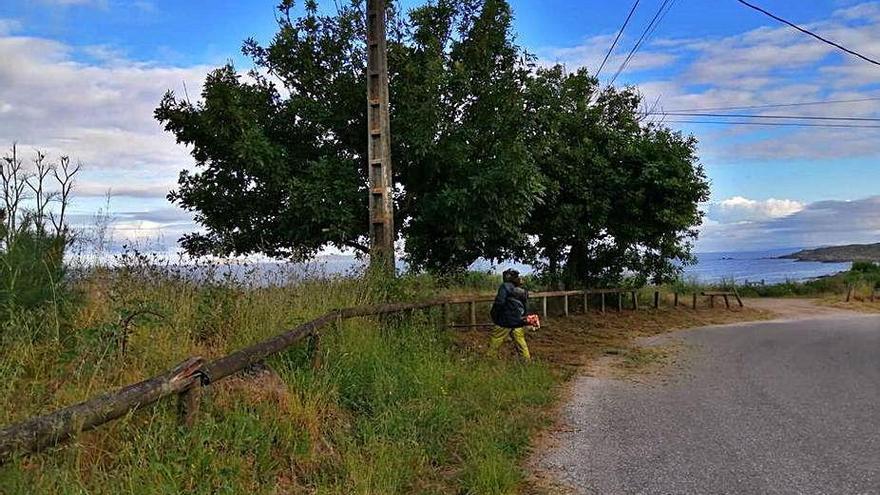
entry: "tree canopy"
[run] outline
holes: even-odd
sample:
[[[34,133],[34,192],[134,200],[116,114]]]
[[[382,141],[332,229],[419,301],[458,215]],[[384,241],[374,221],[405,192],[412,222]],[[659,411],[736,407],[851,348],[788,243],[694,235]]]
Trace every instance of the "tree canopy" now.
[[[502,0],[438,0],[405,13],[389,10],[388,47],[397,238],[403,239],[406,259],[414,269],[461,271],[477,259],[513,258],[541,263],[548,275],[580,283],[616,279],[626,270],[657,279],[675,272],[675,262],[689,260],[691,240],[701,215],[696,205],[707,198],[707,184],[695,153],[695,140],[642,120],[639,94],[633,89],[601,88],[583,69],[570,74],[563,67],[537,68],[533,57],[515,43],[510,5]],[[197,170],[181,172],[178,187],[168,198],[194,213],[206,232],[186,235],[181,244],[192,254],[262,254],[306,260],[328,245],[366,250],[367,223],[365,30],[362,0],[354,0],[330,14],[321,13],[315,0],[306,1],[299,12],[290,0],[281,3],[278,32],[267,46],[247,39],[242,50],[254,61],[254,69],[244,77],[231,64],[211,72],[196,104],[167,92],[155,115],[180,142],[191,146]]]

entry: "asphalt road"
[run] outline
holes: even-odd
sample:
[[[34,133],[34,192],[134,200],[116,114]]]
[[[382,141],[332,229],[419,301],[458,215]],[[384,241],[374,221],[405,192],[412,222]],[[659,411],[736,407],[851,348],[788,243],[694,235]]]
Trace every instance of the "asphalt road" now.
[[[573,394],[563,413],[563,426],[550,436],[549,446],[537,459],[538,467],[577,494],[880,494],[880,316],[841,316],[830,318],[706,328],[674,334],[672,339],[685,343],[679,355],[684,364],[666,372],[664,379],[650,379],[645,383],[610,378],[580,377],[575,384]]]

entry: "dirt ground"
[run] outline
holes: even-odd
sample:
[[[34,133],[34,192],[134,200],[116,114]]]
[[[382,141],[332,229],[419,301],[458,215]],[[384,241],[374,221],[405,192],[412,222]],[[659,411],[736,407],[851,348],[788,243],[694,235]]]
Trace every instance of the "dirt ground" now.
[[[858,311],[854,306],[845,304],[839,305],[830,303],[824,299],[802,298],[752,298],[743,300],[747,307],[771,312],[774,319],[795,320],[827,316],[834,316]]]
[[[551,316],[538,330],[528,333],[526,337],[533,358],[549,364],[552,368],[568,373],[573,373],[594,362],[597,357],[608,355],[621,355],[630,359],[636,359],[634,339],[665,333],[671,330],[711,325],[769,319],[774,315],[766,310],[751,307],[746,302],[746,307],[730,309],[718,308],[701,308],[697,309],[664,307],[657,309],[648,309],[599,312],[591,311],[586,314],[572,314],[569,318]],[[458,330],[456,340],[459,346],[472,352],[485,352],[489,339],[488,328]],[[512,343],[502,348],[502,359],[517,359]]]

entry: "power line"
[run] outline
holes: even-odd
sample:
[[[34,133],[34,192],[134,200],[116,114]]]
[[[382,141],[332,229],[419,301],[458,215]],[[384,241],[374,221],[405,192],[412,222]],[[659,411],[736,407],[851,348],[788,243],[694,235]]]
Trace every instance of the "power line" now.
[[[705,111],[728,110],[762,109],[771,108],[796,107],[805,106],[829,104],[851,103],[858,102],[876,101],[880,100],[880,97],[866,97],[866,98],[834,100],[824,100],[800,102],[773,104],[755,105],[714,107],[675,109],[670,111],[677,112]]]
[[[772,122],[729,121],[690,120],[666,120],[662,123],[712,124],[727,125],[740,125],[778,127],[801,127],[824,128],[852,128],[875,129],[880,129],[880,125],[837,124],[812,124],[808,123]]]
[[[608,59],[612,53],[622,34],[628,24],[641,0],[636,0],[633,5],[623,24],[619,30],[613,42],[605,56],[599,68],[596,73],[596,78],[598,78],[606,63]]]
[[[630,51],[625,59],[621,64],[612,78],[609,84],[613,84],[616,79],[623,71],[634,55],[641,47],[648,37],[649,33],[653,33],[653,26],[658,23],[658,18],[660,18],[661,14],[665,17],[664,9],[674,0],[664,0],[655,14],[647,26],[646,26],[638,40]]]
[[[880,62],[872,59],[832,41],[773,14],[760,7],[743,0],[738,0],[740,3],[760,12],[801,32],[852,55],[860,58],[875,65],[880,65]]]
[[[692,117],[708,117],[731,118],[775,119],[817,120],[840,121],[858,121],[875,122],[880,121],[880,118],[868,117],[837,117],[815,116],[776,115],[731,114],[723,113],[680,112],[654,112],[653,115],[662,115]]]
[[[643,31],[641,35],[615,73],[610,82],[612,85],[617,78],[621,74],[635,54],[642,46],[647,39],[649,35],[653,33],[653,28],[658,22],[658,20],[665,16],[664,10],[672,0],[664,0],[657,11]]]
[[[673,7],[676,1],[677,0],[671,0],[666,9],[661,15],[660,17],[651,29],[646,37],[646,41],[650,39],[661,23],[662,23],[666,16]]]

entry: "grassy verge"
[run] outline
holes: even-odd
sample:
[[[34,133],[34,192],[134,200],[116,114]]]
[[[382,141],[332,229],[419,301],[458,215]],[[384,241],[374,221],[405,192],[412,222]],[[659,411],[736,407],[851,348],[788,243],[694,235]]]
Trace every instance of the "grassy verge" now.
[[[810,280],[800,281],[789,280],[784,282],[764,285],[752,284],[746,286],[736,285],[740,295],[744,297],[817,297],[830,298],[834,296],[844,296],[851,286],[858,298],[867,298],[873,289],[880,289],[880,265],[869,262],[854,262],[851,270]],[[734,285],[732,279],[715,284],[702,284],[692,281],[680,281],[672,286],[683,292],[691,292],[711,289],[728,288]]]
[[[565,379],[589,360],[609,352],[629,352],[633,367],[651,360],[633,350],[631,338],[683,327],[762,317],[751,311],[666,309],[551,320],[544,329],[528,337],[537,362],[526,366],[509,354],[495,361],[482,357],[487,334],[473,330],[454,332],[438,330],[439,314],[421,313],[398,319],[349,321],[322,338],[323,368],[312,371],[304,346],[268,360],[266,366],[210,387],[197,426],[187,430],[176,425],[174,403],[170,401],[79,436],[75,442],[41,454],[16,459],[0,468],[2,493],[472,493],[515,493],[523,484],[522,462],[533,434],[552,420],[551,408]],[[123,270],[97,272],[80,281],[75,301],[64,307],[54,306],[42,314],[22,313],[10,319],[0,335],[0,423],[7,423],[60,407],[150,376],[191,355],[218,356],[337,307],[487,289],[495,282],[478,276],[445,288],[428,279],[413,276],[392,284],[371,284],[359,279],[298,279],[276,288],[252,288],[233,282],[207,284],[137,264]],[[123,323],[130,314],[144,309],[161,316],[141,315],[128,327]]]

